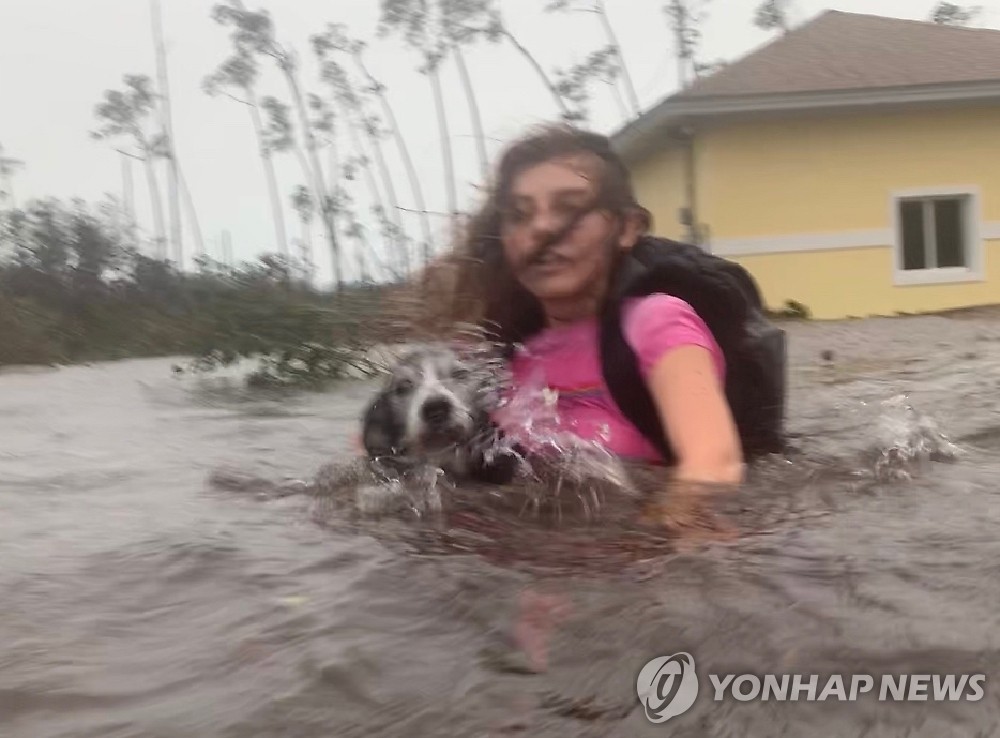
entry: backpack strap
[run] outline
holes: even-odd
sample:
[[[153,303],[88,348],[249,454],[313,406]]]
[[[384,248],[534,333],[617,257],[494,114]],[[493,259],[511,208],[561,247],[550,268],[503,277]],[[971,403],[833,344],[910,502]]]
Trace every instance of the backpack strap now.
[[[686,300],[706,324],[722,350],[727,367],[725,391],[747,457],[761,453],[781,451],[784,446],[783,438],[785,350],[784,332],[770,324],[764,316],[760,293],[750,274],[738,264],[707,253],[695,245],[648,237],[640,240],[620,268],[618,281],[603,315],[601,325],[601,368],[611,395],[623,413],[663,455],[668,465],[676,460],[663,429],[653,397],[642,377],[637,356],[622,332],[622,308],[625,298],[661,292]]]
[[[674,452],[666,438],[653,396],[642,377],[638,357],[627,341],[622,330],[623,290],[609,301],[602,314],[599,340],[602,371],[608,389],[614,401],[626,417],[659,452],[668,466],[676,461]],[[619,285],[638,281],[645,274],[645,268],[631,256],[622,261]]]

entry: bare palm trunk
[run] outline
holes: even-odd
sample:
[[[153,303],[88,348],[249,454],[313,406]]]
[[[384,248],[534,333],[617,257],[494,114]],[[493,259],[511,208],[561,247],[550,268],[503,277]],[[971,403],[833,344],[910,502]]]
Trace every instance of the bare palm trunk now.
[[[623,119],[629,119],[631,115],[626,105],[620,89],[618,87],[613,79],[609,84],[610,88]]]
[[[415,205],[419,212],[425,245],[430,244],[433,238],[422,188],[407,145],[403,137],[395,115],[381,84],[373,77],[364,65],[360,52],[356,52],[354,56],[357,66],[376,92],[383,112],[388,122],[405,167]]]
[[[384,190],[385,198],[385,219],[392,226],[393,234],[392,238],[402,262],[409,268],[409,256],[405,233],[402,222],[402,217],[392,177],[385,159],[378,131],[365,118],[361,100],[345,77],[343,83],[345,87],[343,96],[348,123],[356,135],[357,128],[363,129],[369,142]]]
[[[177,171],[181,191],[190,221],[192,228],[195,241],[196,254],[203,255],[206,253],[199,219],[194,205],[194,201],[192,197],[182,170],[179,166]]]
[[[331,131],[328,156],[328,176],[327,187],[331,197],[336,199],[339,180],[339,160],[335,132]]]
[[[157,179],[153,162],[148,152],[144,160],[154,225],[155,241],[155,258],[164,261],[168,260],[167,245],[164,230],[164,217]]]
[[[296,143],[293,147],[295,154],[307,183],[313,183],[313,176],[309,161],[302,147]],[[299,256],[303,259],[304,269],[308,270],[308,264],[313,261],[312,247],[310,242],[308,253],[306,250],[306,245],[300,238],[299,243]],[[340,282],[337,272],[334,272],[334,281],[339,286]],[[311,184],[306,188],[315,194],[315,186]],[[335,257],[334,262],[337,263],[338,259]]]
[[[465,60],[458,44],[452,46],[452,50],[456,64],[467,99],[474,137],[476,142],[482,180],[485,184],[489,177],[489,165],[485,142],[485,137],[480,110]]]
[[[328,188],[331,199],[331,206],[337,210],[339,216],[339,210],[342,206],[339,196],[339,174],[340,169],[335,129],[331,131],[329,158]],[[331,252],[331,261],[333,274],[342,274],[344,255],[338,252]],[[345,249],[349,242],[344,242]]]
[[[291,253],[288,241],[285,219],[271,152],[265,139],[263,124],[260,117],[259,107],[256,95],[252,88],[246,86],[245,91],[248,97],[247,103],[249,106],[253,124],[257,139],[271,206],[277,244],[281,254],[290,261]],[[291,85],[297,89],[294,78],[281,62],[281,67]],[[246,8],[242,0],[233,0],[232,4],[239,10],[246,12]],[[312,180],[308,166],[304,168],[308,183]],[[335,249],[336,238],[334,233],[332,240]]]
[[[160,93],[162,126],[166,137],[168,168],[168,203],[170,214],[170,238],[173,248],[173,254],[179,269],[183,269],[184,257],[181,220],[178,192],[178,163],[173,128],[166,54],[162,24],[162,12],[160,0],[152,0],[152,20]]]
[[[448,211],[453,222],[458,215],[457,196],[451,141],[439,72],[439,59],[429,65],[428,74],[432,87],[437,115],[445,180]],[[431,251],[431,243],[424,245],[423,262],[425,267],[430,263]]]
[[[668,19],[668,24],[675,38],[675,43],[678,74],[678,84],[681,89],[687,88],[691,76],[697,76],[694,66],[694,47],[690,37],[693,22],[691,9],[685,0],[671,0],[664,8]]]
[[[518,40],[509,30],[504,27],[499,31],[519,52],[529,63],[533,68],[554,99],[560,111],[564,116],[570,113],[563,98],[555,87],[542,66],[533,56]]]
[[[286,58],[279,62],[289,87],[298,112],[302,132],[309,158],[310,179],[319,213],[325,229],[332,254],[336,254],[335,263],[339,262],[339,246],[337,237],[335,220],[326,191],[322,170],[318,155],[314,134],[312,130],[303,96],[291,62]],[[334,273],[334,281],[338,288],[342,285],[342,274]]]
[[[305,220],[302,225],[302,239],[310,256],[313,254],[312,244],[312,228],[310,220]]]
[[[305,277],[305,281],[309,284],[313,283],[315,268],[314,268],[311,226],[310,222],[308,218],[303,218],[300,220],[301,226],[300,247],[301,257],[303,261],[303,269]]]
[[[386,203],[389,209],[389,217],[395,229],[395,240],[398,248],[402,253],[407,253],[407,246],[405,240],[405,233],[402,223],[402,218],[392,178],[387,165],[377,133],[370,130],[365,126],[379,173],[385,189]],[[408,266],[409,260],[408,255],[405,260]]]
[[[123,152],[119,152],[121,157],[123,185],[123,207],[128,227],[132,229],[135,225],[134,188],[131,164],[131,156]]]
[[[362,284],[370,284],[372,281],[372,276],[368,264],[369,260],[366,258],[367,254],[364,248],[357,248],[357,264],[359,272],[359,278]]]
[[[284,257],[290,260],[291,256],[288,243],[285,222],[273,160],[270,149],[265,141],[264,130],[256,97],[253,90],[246,90],[249,97],[248,105],[257,140],[270,202],[277,246]]]
[[[232,268],[234,264],[232,249],[231,232],[227,229],[225,229],[222,234],[222,256],[223,262],[228,268]]]
[[[372,201],[379,214],[381,230],[384,235],[388,223],[385,204],[377,185],[374,175],[371,170],[370,161],[364,151],[362,144],[355,125],[348,118],[348,131],[352,147],[356,151],[362,154],[364,161],[362,168]],[[399,277],[401,273],[407,273],[409,265],[409,257],[404,248],[396,254],[397,258],[404,262],[402,272],[393,270],[385,265],[385,259],[378,258],[385,269],[393,276]],[[376,249],[374,243],[371,247],[374,253]]]
[[[638,114],[641,108],[631,76],[626,66],[621,46],[608,17],[604,0],[595,0],[598,14],[610,43],[614,48],[619,61],[623,81],[634,114]]]
[[[361,72],[370,83],[382,107],[382,111],[388,122],[400,156],[403,160],[403,166],[406,170],[406,176],[410,184],[410,192],[420,216],[420,223],[424,238],[424,248],[426,249],[433,239],[430,217],[427,212],[427,207],[423,189],[407,145],[392,107],[381,85],[366,68],[360,52],[356,52],[353,57]]]

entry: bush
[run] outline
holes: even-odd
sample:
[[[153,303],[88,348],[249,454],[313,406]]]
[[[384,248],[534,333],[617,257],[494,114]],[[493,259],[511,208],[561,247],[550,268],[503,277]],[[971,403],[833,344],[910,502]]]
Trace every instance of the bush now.
[[[257,363],[251,380],[259,384],[318,384],[330,379],[378,370],[368,358],[372,344],[405,336],[383,307],[383,297],[391,287],[350,286],[334,293],[319,291],[297,278],[297,265],[272,254],[232,268],[202,257],[193,273],[180,273],[169,263],[147,258],[128,245],[131,239],[108,218],[90,214],[80,202],[67,209],[57,201],[49,200],[17,212],[0,222],[0,242],[14,242],[14,256],[0,267],[0,365],[20,363],[46,364],[173,355],[192,356],[192,367],[204,372],[248,358]]]
[[[768,315],[773,318],[782,319],[811,319],[811,312],[807,306],[795,300],[786,300],[782,309],[778,310],[768,310]]]

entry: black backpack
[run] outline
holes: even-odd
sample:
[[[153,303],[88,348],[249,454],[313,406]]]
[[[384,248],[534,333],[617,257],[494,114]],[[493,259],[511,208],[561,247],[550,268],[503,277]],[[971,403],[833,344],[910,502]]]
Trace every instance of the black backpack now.
[[[641,376],[637,358],[621,331],[621,310],[623,298],[660,292],[672,295],[689,303],[711,330],[726,359],[726,396],[740,436],[745,458],[785,451],[784,421],[786,386],[786,334],[767,319],[759,289],[750,274],[739,264],[708,253],[698,246],[649,236],[640,239],[622,264],[601,324],[601,358],[603,375],[612,396],[624,415],[660,450],[668,464],[676,460],[663,431],[653,398]]]

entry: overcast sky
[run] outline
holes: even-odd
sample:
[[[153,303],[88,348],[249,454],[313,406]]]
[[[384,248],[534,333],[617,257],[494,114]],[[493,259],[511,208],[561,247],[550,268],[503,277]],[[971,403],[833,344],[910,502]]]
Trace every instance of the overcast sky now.
[[[107,144],[90,140],[94,108],[106,89],[120,87],[123,73],[155,74],[149,0],[0,0],[0,141],[7,155],[26,162],[13,182],[19,203],[33,196],[83,197],[89,200],[123,193],[121,160]],[[210,98],[202,92],[201,81],[228,53],[227,31],[210,20],[211,0],[163,0],[177,148],[210,254],[219,257],[223,230],[229,230],[235,258],[249,258],[274,246],[273,229],[261,168],[246,107],[222,98]],[[310,91],[321,92],[307,40],[330,22],[344,22],[355,36],[371,42],[366,58],[372,71],[384,82],[412,152],[431,210],[446,209],[439,142],[430,85],[416,70],[416,55],[396,41],[376,38],[379,0],[246,0],[250,9],[267,8],[273,16],[280,41],[299,50],[305,61],[305,84]],[[468,51],[468,62],[484,120],[490,155],[533,124],[556,118],[556,108],[528,65],[507,45],[483,45]],[[662,0],[605,0],[643,108],[676,91],[677,72]],[[545,0],[499,0],[508,26],[548,69],[572,64],[603,43],[603,33],[593,14],[549,15],[540,12]],[[752,26],[753,9],[759,0],[711,0],[703,34],[702,59],[735,60],[770,38]],[[459,194],[465,204],[474,199],[480,178],[466,102],[450,61],[443,70],[448,119],[455,153]],[[936,2],[928,0],[795,0],[792,20],[797,25],[828,8],[923,20]],[[590,126],[609,133],[623,122],[617,103],[607,88],[595,92]],[[278,176],[286,206],[292,189],[304,180],[295,157],[283,156],[278,163]],[[149,227],[149,197],[141,169],[133,168],[137,218]],[[387,144],[401,206],[414,206],[393,146]],[[1000,28],[1000,0],[978,0],[985,10],[975,25]],[[318,226],[313,231],[320,275],[329,275],[330,267]],[[269,70],[260,91],[288,98],[280,78]],[[286,215],[291,238],[300,234],[296,216],[289,206]],[[188,254],[193,248],[190,232],[185,232]],[[409,219],[405,225],[417,234],[417,222]],[[345,157],[350,143],[344,137],[340,146]],[[356,193],[363,208],[366,197],[362,188]],[[439,227],[441,244],[448,235]]]

